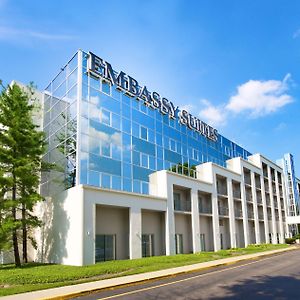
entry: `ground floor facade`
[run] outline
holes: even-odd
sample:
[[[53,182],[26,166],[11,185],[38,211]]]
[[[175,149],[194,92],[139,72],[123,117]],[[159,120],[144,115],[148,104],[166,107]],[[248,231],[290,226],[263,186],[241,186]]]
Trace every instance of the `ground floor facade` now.
[[[131,259],[157,255],[172,255],[184,253],[193,253],[240,247],[245,247],[250,244],[273,243],[283,243],[285,238],[289,236],[286,220],[286,209],[283,183],[279,166],[271,165],[260,156],[254,156],[248,161],[238,158],[230,159],[227,169],[211,163],[207,163],[197,166],[197,176],[192,177],[168,171],[159,171],[150,175],[150,190],[148,195],[123,192],[82,185],[76,186],[62,193],[56,198],[48,199],[37,208],[37,212],[44,221],[44,225],[37,234],[38,248],[35,254],[35,260],[74,265],[86,265],[108,260]]]

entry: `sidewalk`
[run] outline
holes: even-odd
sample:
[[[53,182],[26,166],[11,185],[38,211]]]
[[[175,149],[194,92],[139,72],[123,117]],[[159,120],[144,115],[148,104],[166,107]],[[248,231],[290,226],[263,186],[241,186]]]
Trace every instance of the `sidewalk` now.
[[[229,264],[249,259],[253,259],[273,254],[299,249],[299,247],[291,246],[288,248],[250,254],[216,260],[207,262],[167,269],[158,271],[139,274],[120,277],[97,281],[62,287],[14,295],[1,297],[0,300],[24,300],[47,299],[61,299],[65,297],[75,296],[85,292],[107,288],[139,282],[147,280],[160,278],[182,273],[184,273]]]

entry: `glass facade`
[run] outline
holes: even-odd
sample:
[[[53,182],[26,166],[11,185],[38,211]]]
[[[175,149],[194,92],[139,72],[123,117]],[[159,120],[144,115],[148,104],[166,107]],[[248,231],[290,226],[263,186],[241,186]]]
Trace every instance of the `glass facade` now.
[[[212,162],[224,166],[227,159],[238,156],[246,158],[251,154],[238,145],[219,134],[217,141],[213,141],[166,115],[145,105],[144,101],[130,97],[106,81],[90,76],[87,71],[88,53],[78,52],[55,79],[51,83],[45,93],[45,112],[44,121],[45,129],[49,143],[49,151],[45,157],[47,161],[57,164],[57,170],[50,172],[43,180],[48,189],[52,182],[56,186],[58,180],[61,187],[67,188],[75,184],[85,184],[100,187],[138,193],[149,194],[149,174],[158,170],[169,169],[178,164],[187,165],[191,167],[206,162]]]

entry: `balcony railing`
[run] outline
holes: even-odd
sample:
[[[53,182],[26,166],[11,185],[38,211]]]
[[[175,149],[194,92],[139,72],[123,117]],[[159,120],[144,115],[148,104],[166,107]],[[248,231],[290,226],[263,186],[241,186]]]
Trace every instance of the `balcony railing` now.
[[[191,212],[191,202],[189,201],[182,201],[178,202],[174,202],[174,210],[176,211],[180,211]]]
[[[219,215],[224,216],[228,216],[228,208],[224,206],[218,206],[218,211]]]
[[[254,213],[252,211],[248,211],[248,218],[250,219],[254,219]]]
[[[233,197],[237,199],[241,199],[241,193],[239,192],[233,192]]]
[[[248,193],[246,193],[246,201],[251,202],[253,201],[252,196],[252,194]]]
[[[262,219],[263,221],[264,217],[263,213],[258,213],[258,217],[261,221]]]
[[[235,217],[240,218],[244,217],[243,216],[242,209],[235,209]]]
[[[218,187],[217,189],[217,193],[220,195],[224,195],[227,196],[227,189],[223,187]]]
[[[201,213],[208,214],[212,214],[212,207],[210,206],[201,206],[200,204],[199,208],[199,212]]]

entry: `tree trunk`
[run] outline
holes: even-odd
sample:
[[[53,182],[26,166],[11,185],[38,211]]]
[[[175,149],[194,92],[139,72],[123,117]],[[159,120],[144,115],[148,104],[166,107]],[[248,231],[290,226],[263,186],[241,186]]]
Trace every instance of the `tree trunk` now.
[[[15,263],[16,267],[21,267],[21,263],[20,258],[18,245],[17,230],[15,226],[12,231],[13,248],[14,250]],[[12,191],[12,199],[15,206],[16,200],[16,185],[14,185]],[[13,205],[12,212],[12,216],[15,223],[16,221],[16,209]],[[15,176],[13,176],[14,178],[15,180]]]
[[[21,263],[20,258],[18,244],[17,232],[16,228],[14,228],[12,233],[13,245],[14,252],[15,262],[16,267],[21,267]],[[16,220],[16,209],[14,208],[12,208],[12,215],[15,222]]]
[[[27,251],[27,235],[26,218],[26,208],[24,203],[22,203],[22,224],[23,242],[23,262],[27,263],[28,262]]]

